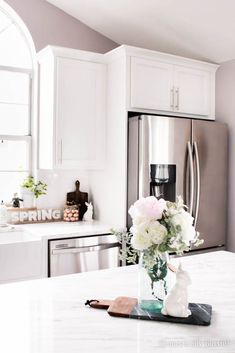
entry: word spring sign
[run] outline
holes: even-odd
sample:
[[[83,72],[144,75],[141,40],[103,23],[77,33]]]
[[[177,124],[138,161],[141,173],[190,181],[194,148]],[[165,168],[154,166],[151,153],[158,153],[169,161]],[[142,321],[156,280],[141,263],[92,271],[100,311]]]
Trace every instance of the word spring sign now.
[[[56,210],[50,209],[37,209],[39,210],[19,211],[13,211],[11,212],[10,221],[13,223],[27,223],[36,222],[57,221],[61,219],[61,211],[57,209]]]

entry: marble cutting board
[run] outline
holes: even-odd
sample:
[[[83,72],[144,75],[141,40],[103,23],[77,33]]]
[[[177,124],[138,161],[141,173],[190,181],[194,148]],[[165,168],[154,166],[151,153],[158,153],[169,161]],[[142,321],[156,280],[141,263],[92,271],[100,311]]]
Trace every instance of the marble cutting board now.
[[[192,313],[188,318],[180,318],[169,316],[163,315],[159,312],[160,313],[154,313],[150,311],[141,309],[136,298],[118,297],[114,301],[108,300],[88,300],[85,304],[91,307],[99,309],[106,309],[110,316],[122,317],[145,320],[159,321],[177,323],[195,325],[207,326],[211,324],[212,306],[208,304],[189,303],[189,308]]]

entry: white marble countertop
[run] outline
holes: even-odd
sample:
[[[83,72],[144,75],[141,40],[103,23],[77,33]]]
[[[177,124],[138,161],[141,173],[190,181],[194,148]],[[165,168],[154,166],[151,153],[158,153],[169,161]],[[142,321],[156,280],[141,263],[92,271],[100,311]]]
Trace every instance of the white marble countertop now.
[[[49,239],[61,238],[74,237],[104,234],[110,233],[111,226],[104,224],[98,221],[84,222],[86,221],[74,222],[66,222],[60,221],[62,222],[58,222],[38,223],[32,224],[18,225],[17,227],[30,233],[38,237]]]
[[[24,242],[43,240],[46,241],[49,239],[66,238],[88,236],[98,235],[110,233],[111,226],[105,225],[98,221],[86,222],[84,221],[71,223],[62,221],[60,222],[56,222],[40,223],[9,226],[0,229],[0,244]]]
[[[189,296],[191,302],[206,303],[212,304],[213,312],[211,325],[207,327],[158,322],[145,321],[111,317],[103,310],[88,308],[83,305],[87,299],[101,298],[112,299],[118,296],[137,296],[137,266],[105,270],[26,282],[10,284],[0,286],[0,352],[9,353],[94,353],[117,353],[126,352],[130,353],[185,352],[202,352],[235,353],[235,345],[235,254],[220,251],[218,252],[189,256],[181,259],[183,265],[190,273],[192,280]]]

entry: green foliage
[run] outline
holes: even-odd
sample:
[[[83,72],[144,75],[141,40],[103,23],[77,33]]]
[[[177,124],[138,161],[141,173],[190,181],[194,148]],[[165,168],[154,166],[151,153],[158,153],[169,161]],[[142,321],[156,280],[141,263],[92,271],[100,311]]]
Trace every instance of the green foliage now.
[[[46,195],[47,189],[47,184],[46,184],[41,181],[39,181],[36,183],[33,176],[27,176],[29,177],[25,178],[21,185],[21,187],[28,189],[32,192],[33,192],[36,198],[39,198],[39,196],[44,195]]]
[[[140,251],[137,250],[132,247],[131,242],[132,235],[131,233],[126,231],[127,230],[119,230],[111,229],[111,233],[115,235],[117,239],[117,240],[120,244],[119,257],[121,261],[127,261],[127,263],[132,264],[137,264],[139,259]]]

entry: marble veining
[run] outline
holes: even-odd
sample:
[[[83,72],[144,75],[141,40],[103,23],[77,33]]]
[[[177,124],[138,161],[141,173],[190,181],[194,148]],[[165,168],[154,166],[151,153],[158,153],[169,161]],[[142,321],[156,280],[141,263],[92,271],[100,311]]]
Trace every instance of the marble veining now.
[[[207,303],[213,306],[213,312],[210,326],[199,326],[174,323],[111,317],[104,310],[87,308],[84,304],[87,299],[92,298],[114,299],[119,296],[137,297],[137,266],[105,270],[26,282],[14,283],[0,286],[0,352],[9,353],[94,353],[119,353],[123,352],[136,353],[178,352],[182,353],[201,352],[235,353],[235,336],[234,332],[235,324],[235,254],[222,251],[185,257],[181,259],[183,266],[190,274],[192,284],[189,290],[189,301],[196,303]]]
[[[67,222],[54,222],[40,223],[20,225],[16,226],[26,231],[43,239],[50,239],[65,238],[94,235],[105,234],[110,233],[111,226],[102,223],[94,220],[94,221]]]
[[[131,312],[129,317],[133,319],[138,319],[168,322],[185,324],[198,325],[202,325],[206,326],[210,325],[211,319],[212,310],[212,306],[207,304],[189,303],[189,310],[191,311],[191,315],[186,318],[181,318],[169,316],[162,315],[159,311],[159,313],[154,313],[148,310],[144,310],[142,309],[137,305]]]

